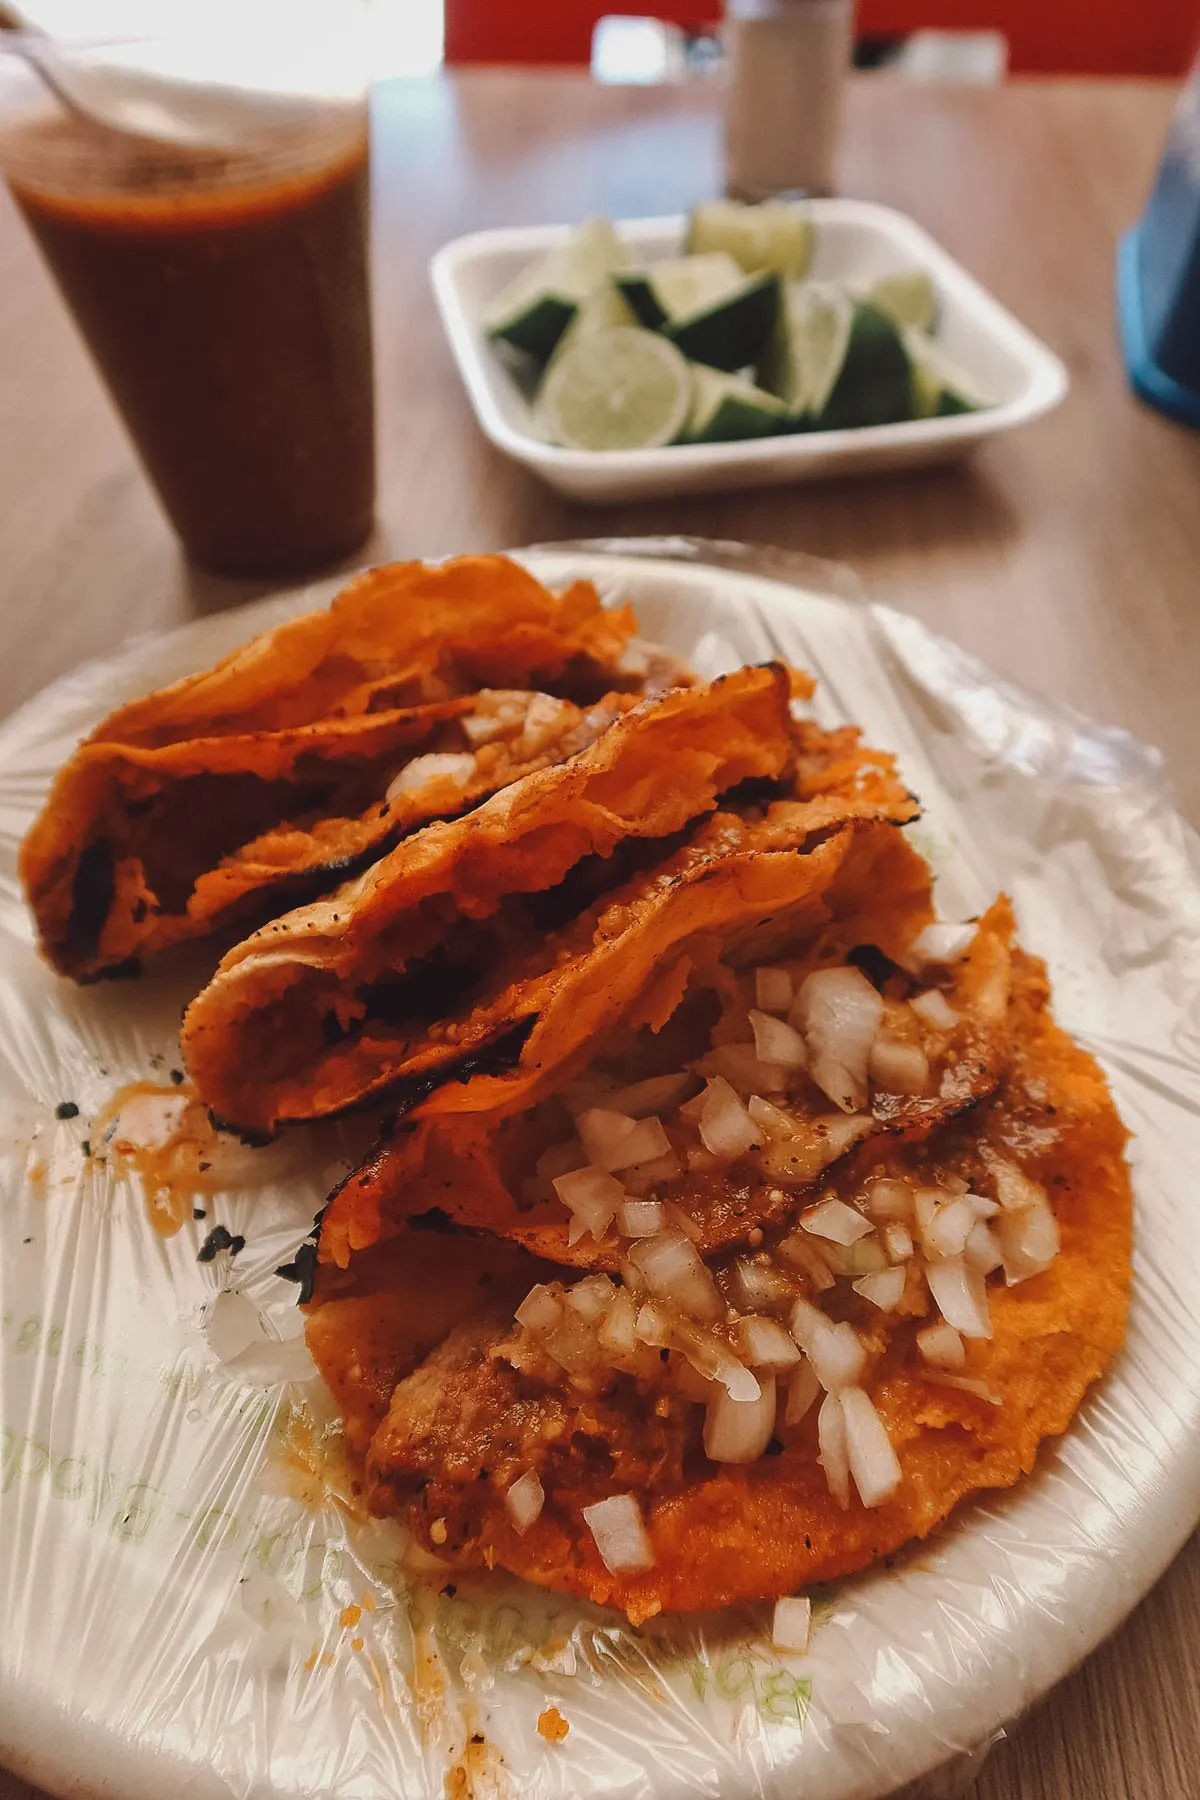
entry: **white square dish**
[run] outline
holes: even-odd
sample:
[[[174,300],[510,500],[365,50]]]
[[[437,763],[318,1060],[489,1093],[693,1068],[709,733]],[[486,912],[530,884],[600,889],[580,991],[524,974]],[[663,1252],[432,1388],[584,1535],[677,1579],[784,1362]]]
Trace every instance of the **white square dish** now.
[[[909,217],[889,208],[862,200],[830,199],[811,202],[817,241],[810,274],[817,279],[865,281],[916,265],[931,275],[940,300],[939,342],[997,404],[976,413],[848,430],[812,432],[726,444],[691,444],[625,452],[565,450],[538,437],[530,405],[485,337],[482,321],[488,304],[524,263],[568,238],[569,225],[500,229],[471,234],[446,244],[431,261],[431,279],[443,326],[480,427],[494,445],[573,499],[601,503],[750,487],[929,464],[959,457],[984,438],[1029,422],[1058,405],[1068,388],[1065,366]],[[618,231],[648,262],[681,253],[686,221],[676,216],[616,222]]]

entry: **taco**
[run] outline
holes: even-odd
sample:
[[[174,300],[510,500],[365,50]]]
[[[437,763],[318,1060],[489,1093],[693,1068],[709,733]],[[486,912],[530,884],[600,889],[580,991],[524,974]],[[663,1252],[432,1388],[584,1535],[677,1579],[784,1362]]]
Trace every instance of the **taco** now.
[[[330,898],[277,920],[231,951],[186,1014],[181,1046],[199,1092],[218,1116],[243,1130],[270,1131],[290,1121],[328,1116],[377,1099],[410,1108],[417,1096],[473,1070],[511,1068],[537,1023],[536,1001],[513,1003],[513,982],[530,995],[559,953],[559,937],[584,915],[604,917],[638,868],[658,865],[729,792],[781,781],[793,761],[792,672],[771,664],[645,701],[570,761],[516,781],[462,819],[432,825],[407,840]]]
[[[82,980],[130,968],[168,945],[274,915],[338,884],[433,818],[457,816],[514,779],[581,750],[642,693],[685,678],[674,663],[633,643],[631,611],[604,612],[591,584],[577,584],[557,597],[509,559],[478,556],[431,568],[414,562],[375,569],[351,582],[327,610],[286,621],[202,672],[118,709],[93,732],[62,769],[22,848],[21,871],[44,953],[59,971]]]
[[[758,1245],[705,1258],[688,1232],[669,1220],[629,1246],[617,1274],[567,1274],[535,1284],[514,1311],[502,1303],[463,1321],[396,1389],[366,1458],[373,1510],[402,1518],[419,1541],[452,1565],[499,1567],[544,1586],[622,1608],[635,1623],[662,1611],[702,1610],[776,1597],[864,1567],[936,1528],[967,1495],[1011,1485],[1032,1468],[1040,1442],[1065,1430],[1090,1384],[1104,1371],[1122,1342],[1131,1276],[1131,1199],[1122,1128],[1100,1070],[1052,1021],[1042,965],[1015,952],[1006,1069],[992,1096],[921,1137],[872,1138],[831,1172],[818,1197],[764,1230]]]

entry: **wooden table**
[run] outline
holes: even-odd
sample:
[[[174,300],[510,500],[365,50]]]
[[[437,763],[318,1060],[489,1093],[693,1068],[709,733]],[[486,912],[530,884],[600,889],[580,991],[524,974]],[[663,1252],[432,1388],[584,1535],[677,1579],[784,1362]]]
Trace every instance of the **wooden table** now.
[[[913,86],[865,77],[851,91],[842,169],[843,190],[907,209],[1067,361],[1073,385],[1069,401],[1048,420],[987,447],[959,470],[592,511],[558,499],[491,450],[475,431],[429,299],[425,271],[430,252],[452,235],[488,225],[674,211],[720,187],[717,100],[712,88],[603,89],[573,77],[482,72],[447,82],[392,86],[380,93],[376,211],[383,504],[373,556],[435,554],[589,535],[681,532],[773,542],[853,563],[874,594],[916,614],[1008,672],[1162,745],[1184,813],[1200,823],[1200,439],[1135,404],[1125,389],[1114,332],[1112,293],[1115,240],[1143,202],[1170,112],[1171,91],[1151,84],[1017,82],[999,90]],[[259,591],[185,568],[18,221],[0,200],[0,712],[68,667],[143,629],[170,625]],[[972,1792],[973,1800],[1196,1800],[1200,1785],[1200,1542],[1195,1541],[1124,1630],[996,1750]],[[0,1800],[29,1800],[31,1790],[0,1772]]]

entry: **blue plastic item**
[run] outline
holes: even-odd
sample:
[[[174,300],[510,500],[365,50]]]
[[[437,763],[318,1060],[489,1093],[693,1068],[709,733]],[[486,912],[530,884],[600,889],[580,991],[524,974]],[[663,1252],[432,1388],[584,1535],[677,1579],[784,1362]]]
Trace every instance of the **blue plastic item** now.
[[[1123,237],[1118,252],[1117,285],[1124,357],[1134,390],[1149,404],[1193,427],[1200,428],[1200,67],[1197,63],[1178,105],[1157,180],[1141,220]]]

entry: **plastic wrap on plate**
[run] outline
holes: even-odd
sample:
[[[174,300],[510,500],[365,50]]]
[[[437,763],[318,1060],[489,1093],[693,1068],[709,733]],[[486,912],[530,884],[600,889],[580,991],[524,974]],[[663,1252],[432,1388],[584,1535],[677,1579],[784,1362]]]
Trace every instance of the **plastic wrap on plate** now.
[[[113,704],[199,667],[264,627],[328,596],[312,589],[145,640],[54,685],[0,731],[0,1759],[54,1790],[155,1797],[174,1781],[196,1796],[552,1795],[805,1795],[807,1800],[869,1800],[907,1782],[925,1800],[969,1781],[982,1747],[1119,1622],[1174,1554],[1200,1516],[1200,1243],[1190,1222],[1200,1166],[1200,849],[1170,807],[1155,752],[1010,686],[908,618],[862,601],[835,571],[767,552],[675,541],[563,547],[523,553],[543,580],[588,576],[705,676],[778,654],[815,672],[821,722],[859,721],[872,741],[895,751],[926,812],[913,834],[936,868],[944,913],[975,914],[1001,886],[1014,896],[1024,943],[1049,960],[1059,1020],[1101,1059],[1132,1137],[1138,1239],[1130,1338],[1115,1368],[1021,1486],[961,1510],[935,1537],[876,1570],[813,1595],[814,1633],[803,1657],[772,1649],[769,1608],[653,1620],[634,1631],[620,1617],[503,1579],[442,1569],[363,1508],[333,1405],[310,1363],[289,1270],[328,1189],[364,1147],[357,1124],[300,1132],[255,1153],[214,1134],[177,1079],[179,1007],[209,971],[203,955],[187,951],[138,982],[78,990],[39,963],[16,880],[16,848],[58,764]]]

